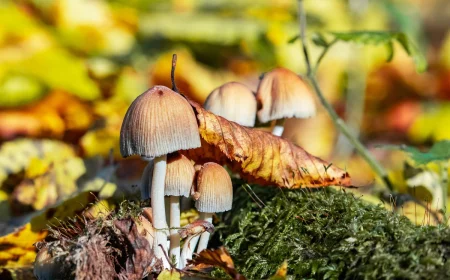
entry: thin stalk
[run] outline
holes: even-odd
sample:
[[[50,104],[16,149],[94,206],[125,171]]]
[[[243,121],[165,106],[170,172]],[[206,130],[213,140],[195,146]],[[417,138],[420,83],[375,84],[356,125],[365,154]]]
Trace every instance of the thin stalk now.
[[[167,235],[166,231],[167,226],[165,209],[164,196],[165,177],[166,173],[167,162],[166,161],[168,156],[165,155],[154,158],[154,168],[152,181],[151,198],[151,205],[153,213],[153,225],[155,229],[155,237],[154,242],[155,256],[161,259],[163,263],[164,269],[171,269],[168,261],[165,257],[165,252],[167,252]]]
[[[284,125],[285,123],[284,119],[280,119],[282,120],[277,120],[274,127],[272,131],[272,134],[276,136],[280,136],[281,137],[283,133],[284,129]]]
[[[360,50],[354,45],[353,52],[354,56],[351,59],[350,65],[351,69],[348,73],[348,82],[346,99],[345,104],[345,112],[346,124],[355,138],[358,138],[360,134],[360,130],[364,113],[365,101],[365,91],[366,79],[365,74],[358,59],[360,55]],[[353,152],[354,148],[345,136],[341,133],[338,137],[338,139],[335,150],[335,155],[337,158],[344,159],[348,158]]]
[[[175,78],[175,72],[177,60],[177,55],[175,54],[174,53],[172,59],[171,76],[172,90],[176,92],[178,92],[178,88],[176,87]]]
[[[182,268],[180,262],[180,234],[177,232],[180,227],[180,198],[177,196],[170,196],[170,252],[170,258],[174,260],[177,268],[180,269]]]
[[[361,46],[354,46],[350,46],[352,54],[349,61],[350,68],[348,72],[348,78],[346,94],[345,109],[345,115],[346,123],[355,138],[359,137],[364,112],[366,88],[366,74],[360,61],[361,55]],[[367,8],[367,0],[348,0],[351,11],[351,21],[353,27],[357,27],[357,24],[364,15]],[[342,133],[339,134],[335,150],[335,157],[341,159],[347,159],[354,152],[354,148]],[[320,64],[316,64],[317,67]]]
[[[441,172],[441,181],[442,195],[443,213],[444,217],[443,221],[446,225],[447,223],[447,216],[448,218],[447,210],[448,182],[448,161],[443,161],[440,166]]]
[[[305,39],[306,29],[306,21],[305,12],[303,6],[303,0],[298,0],[298,7],[300,26],[300,35],[308,71],[307,74],[321,103],[329,114],[334,124],[356,149],[358,153],[362,156],[371,167],[376,174],[376,175],[380,177],[385,185],[389,190],[393,191],[393,187],[388,178],[387,173],[385,170],[376,160],[358,139],[359,138],[354,137],[350,130],[342,119],[337,114],[333,108],[325,98],[319,85],[314,75],[311,71],[311,67],[309,58],[309,54]]]
[[[306,33],[303,31],[306,31],[306,13],[304,12],[303,1],[304,0],[298,0],[298,17],[300,28],[300,37],[303,48],[304,56],[307,68],[307,75],[310,76],[312,72],[312,69],[308,52],[306,38]]]
[[[205,249],[206,249],[209,241],[209,240],[211,233],[206,231],[202,233],[200,239],[197,249],[197,253],[199,253]],[[210,223],[212,223],[212,213],[200,212],[200,219],[206,221]]]
[[[327,47],[323,48],[322,52],[319,56],[316,62],[315,66],[312,71],[314,75],[317,72],[318,68],[318,67],[325,56],[328,52],[331,47],[338,41],[337,38],[335,38],[329,43],[328,43]]]

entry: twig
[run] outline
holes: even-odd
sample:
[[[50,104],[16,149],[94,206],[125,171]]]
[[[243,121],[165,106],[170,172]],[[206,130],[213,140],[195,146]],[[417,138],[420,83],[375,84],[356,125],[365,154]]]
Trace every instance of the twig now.
[[[298,16],[300,28],[300,38],[302,43],[305,60],[307,68],[307,75],[310,76],[312,72],[311,71],[311,65],[308,52],[306,43],[306,39],[305,37],[306,35],[304,31],[306,30],[306,15],[304,11],[303,4],[303,0],[298,0]]]
[[[447,216],[448,218],[447,212],[447,208],[448,182],[448,161],[446,160],[447,161],[443,161],[440,166],[441,172],[441,183],[443,202],[442,201],[443,206],[442,211],[443,209],[443,216],[444,216],[443,220],[446,224],[447,222]]]
[[[176,86],[175,79],[175,71],[177,60],[177,55],[175,54],[173,54],[172,59],[171,77],[172,89],[173,91],[178,92],[178,90]]]
[[[319,56],[316,62],[313,71],[312,69],[313,73],[311,74],[315,74],[316,73],[321,62],[325,56],[328,52],[328,51],[338,40],[339,39],[335,38],[329,43],[328,43],[327,47],[323,48],[322,52]]]
[[[327,111],[331,118],[334,124],[340,131],[344,135],[371,167],[376,174],[381,178],[385,185],[389,190],[393,191],[393,186],[388,178],[387,173],[384,169],[369,152],[359,140],[355,137],[353,135],[350,130],[345,123],[337,114],[331,105],[327,101],[324,96],[313,73],[311,71],[311,67],[309,58],[309,54],[305,39],[306,29],[306,21],[305,12],[303,8],[303,0],[298,0],[298,7],[300,26],[300,35],[302,43],[303,50],[308,71],[308,76],[321,103]]]
[[[158,244],[158,245],[161,249],[163,251],[164,255],[172,269],[176,269],[176,268],[172,263],[164,248],[161,244]]]

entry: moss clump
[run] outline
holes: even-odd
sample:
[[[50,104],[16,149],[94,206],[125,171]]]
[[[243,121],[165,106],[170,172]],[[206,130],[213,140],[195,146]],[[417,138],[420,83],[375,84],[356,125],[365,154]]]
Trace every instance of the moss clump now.
[[[448,279],[450,275],[450,264],[447,260],[450,256],[450,231],[448,227],[415,226],[406,218],[388,211],[380,206],[371,205],[349,193],[327,189],[314,192],[273,190],[274,197],[266,202],[261,209],[251,202],[239,215],[239,219],[234,219],[229,230],[236,233],[230,235],[225,239],[225,243],[236,263],[238,271],[250,279],[262,279],[272,275],[283,261],[287,260],[290,275],[294,275],[296,279],[304,278],[313,279]],[[267,197],[267,191],[263,191],[263,197]]]

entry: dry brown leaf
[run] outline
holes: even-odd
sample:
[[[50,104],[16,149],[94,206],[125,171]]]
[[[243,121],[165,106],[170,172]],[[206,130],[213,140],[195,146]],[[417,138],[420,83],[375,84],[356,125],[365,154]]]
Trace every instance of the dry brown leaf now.
[[[217,116],[203,108],[197,103],[190,101],[197,114],[200,134],[202,138],[202,147],[184,152],[192,159],[198,163],[208,161],[213,161],[228,165],[235,171],[240,173],[242,178],[248,181],[264,185],[274,185],[292,189],[306,187],[317,187],[335,185],[350,186],[351,182],[349,174],[343,170],[318,158],[311,155],[301,148],[284,139],[260,130],[241,126],[224,118]]]
[[[123,244],[129,244],[129,248],[127,248],[128,254],[124,267],[119,274],[119,279],[141,279],[153,271],[157,271],[161,269],[161,260],[157,259],[145,235],[141,235],[135,222],[130,219],[116,220],[114,224],[126,238],[128,242]]]
[[[214,227],[212,223],[202,220],[197,220],[185,226],[181,229],[178,231],[180,235],[181,238],[185,238],[189,236],[198,235],[202,234],[204,232],[214,233]]]
[[[232,259],[225,247],[221,247],[214,250],[206,249],[201,252],[192,260],[188,260],[188,265],[194,265],[188,269],[192,270],[201,271],[206,271],[213,267],[221,268],[229,275],[236,280],[244,280],[246,279],[243,275],[239,274],[236,270]]]

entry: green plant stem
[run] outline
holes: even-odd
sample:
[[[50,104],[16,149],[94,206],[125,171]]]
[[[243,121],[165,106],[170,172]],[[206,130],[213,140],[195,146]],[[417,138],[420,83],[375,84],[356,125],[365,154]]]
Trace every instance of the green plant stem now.
[[[321,54],[319,56],[316,62],[315,66],[313,70],[313,74],[315,74],[317,72],[319,64],[320,64],[323,59],[330,48],[338,41],[337,38],[335,38],[326,46],[328,47],[324,47]]]
[[[447,224],[447,216],[448,218],[447,209],[447,205],[448,185],[448,161],[443,161],[440,166],[441,172],[442,196],[443,202],[442,200],[443,208],[443,217],[444,215],[443,223],[446,224]]]
[[[334,124],[349,141],[370,166],[376,174],[381,178],[385,185],[389,190],[393,191],[393,187],[389,179],[385,170],[376,160],[358,139],[359,138],[354,137],[350,130],[343,120],[339,117],[333,108],[325,98],[319,85],[314,75],[311,70],[309,55],[305,37],[306,32],[306,18],[303,6],[303,0],[298,0],[298,7],[300,26],[300,35],[307,68],[307,74],[321,103],[327,111],[331,118]]]
[[[304,11],[303,4],[303,0],[298,0],[298,10],[300,30],[300,37],[303,48],[304,56],[307,68],[307,75],[310,76],[312,72],[312,69],[306,44],[306,35],[304,31],[306,30],[306,15]]]

